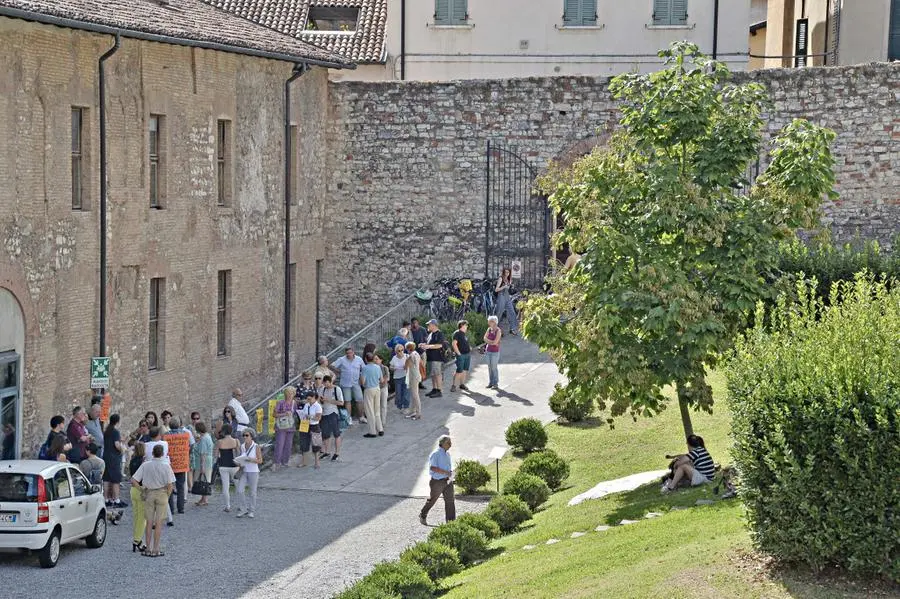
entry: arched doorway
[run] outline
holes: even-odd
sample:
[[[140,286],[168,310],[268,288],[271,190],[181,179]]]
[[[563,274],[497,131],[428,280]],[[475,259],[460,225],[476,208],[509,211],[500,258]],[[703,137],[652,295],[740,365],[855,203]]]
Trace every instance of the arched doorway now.
[[[21,456],[22,404],[22,370],[25,342],[25,320],[21,306],[15,296],[7,289],[0,287],[0,459],[16,459]]]

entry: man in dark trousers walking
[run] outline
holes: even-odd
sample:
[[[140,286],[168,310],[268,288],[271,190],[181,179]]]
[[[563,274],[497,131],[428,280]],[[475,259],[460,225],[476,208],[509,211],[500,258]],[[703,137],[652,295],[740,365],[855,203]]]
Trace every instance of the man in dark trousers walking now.
[[[443,495],[445,506],[445,518],[447,522],[454,520],[456,515],[454,492],[454,483],[451,458],[448,452],[451,446],[451,438],[447,435],[443,435],[439,438],[438,447],[429,457],[430,489],[430,495],[420,513],[419,520],[421,524],[427,525],[427,514],[437,501],[439,497]]]

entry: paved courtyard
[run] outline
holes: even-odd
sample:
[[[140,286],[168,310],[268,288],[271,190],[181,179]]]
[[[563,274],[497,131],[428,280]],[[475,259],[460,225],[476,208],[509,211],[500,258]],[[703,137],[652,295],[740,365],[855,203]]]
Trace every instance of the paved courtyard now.
[[[251,598],[300,596],[325,599],[368,572],[376,562],[394,558],[407,546],[426,537],[430,529],[419,524],[416,516],[427,488],[426,460],[439,435],[449,433],[454,437],[453,457],[485,460],[494,446],[504,445],[503,432],[510,421],[530,415],[546,421],[552,417],[546,401],[560,375],[553,364],[532,345],[517,338],[508,338],[501,363],[499,391],[486,390],[487,368],[475,357],[469,394],[449,394],[449,375],[446,382],[443,399],[423,398],[423,420],[414,422],[400,417],[392,404],[384,438],[363,439],[364,427],[355,426],[346,432],[341,463],[325,463],[320,470],[291,468],[277,473],[265,472],[260,481],[259,507],[256,520],[237,519],[221,511],[221,499],[217,495],[205,509],[188,504],[187,513],[164,531],[165,558],[152,559],[131,552],[130,509],[119,527],[111,526],[105,547],[90,551],[81,542],[65,548],[56,570],[40,570],[35,559],[7,552],[0,555],[0,574],[4,598],[33,598],[48,585],[87,597],[112,597],[159,594],[170,599],[204,597]],[[482,509],[482,501],[457,499],[458,512]],[[431,523],[443,521],[443,505],[439,501],[429,517]]]

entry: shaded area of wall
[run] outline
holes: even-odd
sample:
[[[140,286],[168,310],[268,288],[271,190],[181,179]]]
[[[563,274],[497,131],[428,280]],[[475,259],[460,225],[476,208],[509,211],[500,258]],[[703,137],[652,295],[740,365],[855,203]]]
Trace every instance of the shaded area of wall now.
[[[481,276],[484,262],[485,151],[487,139],[505,140],[542,169],[552,159],[566,157],[583,141],[616,126],[617,115],[606,78],[562,77],[440,83],[340,83],[330,85],[331,120],[328,128],[329,172],[328,253],[326,259],[326,291],[322,305],[327,340],[335,343],[412,291],[414,286],[445,276]],[[896,113],[896,94],[900,93],[900,68],[882,63],[872,66],[760,71],[742,76],[763,82],[770,90],[775,107],[769,118],[767,135],[774,134],[794,117],[806,117],[837,132],[834,148],[840,199],[825,206],[823,223],[831,226],[837,238],[872,237],[887,243],[900,231],[900,117]]]

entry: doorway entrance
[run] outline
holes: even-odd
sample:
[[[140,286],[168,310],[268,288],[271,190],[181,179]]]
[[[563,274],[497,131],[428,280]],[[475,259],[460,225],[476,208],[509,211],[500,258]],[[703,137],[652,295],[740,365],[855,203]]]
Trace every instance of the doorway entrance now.
[[[20,458],[20,448],[21,444],[19,440],[20,420],[20,397],[19,374],[20,357],[17,352],[0,352],[0,459],[7,460]]]

